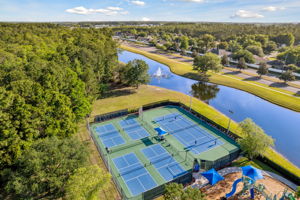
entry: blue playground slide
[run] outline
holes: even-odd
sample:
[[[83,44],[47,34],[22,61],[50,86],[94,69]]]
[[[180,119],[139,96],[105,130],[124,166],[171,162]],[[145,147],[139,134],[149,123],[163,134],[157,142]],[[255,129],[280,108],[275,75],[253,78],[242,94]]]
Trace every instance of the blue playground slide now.
[[[236,191],[236,187],[238,183],[242,181],[242,178],[241,178],[239,179],[238,179],[233,183],[231,192],[226,194],[226,198],[228,198],[232,196]]]
[[[255,193],[254,194],[254,189],[252,187],[250,190],[251,199],[254,199]]]

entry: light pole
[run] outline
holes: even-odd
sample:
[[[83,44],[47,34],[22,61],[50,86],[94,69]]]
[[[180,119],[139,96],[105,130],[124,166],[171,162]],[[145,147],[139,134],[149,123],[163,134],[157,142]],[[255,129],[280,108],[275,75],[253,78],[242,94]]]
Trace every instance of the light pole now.
[[[192,101],[192,96],[190,94],[190,102],[189,111],[191,111]]]
[[[231,117],[229,117],[229,121],[227,131],[226,133],[228,134],[231,122]],[[230,114],[233,114],[234,112],[232,110],[228,110]]]

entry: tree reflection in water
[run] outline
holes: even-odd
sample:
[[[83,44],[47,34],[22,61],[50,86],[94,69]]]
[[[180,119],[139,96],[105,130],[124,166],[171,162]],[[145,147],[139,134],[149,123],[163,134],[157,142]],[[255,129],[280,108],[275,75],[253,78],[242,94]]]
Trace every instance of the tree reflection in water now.
[[[191,93],[194,97],[199,99],[209,104],[209,100],[215,98],[220,89],[219,90],[218,85],[208,83],[204,82],[199,82],[197,83],[196,83],[191,86],[192,90]]]

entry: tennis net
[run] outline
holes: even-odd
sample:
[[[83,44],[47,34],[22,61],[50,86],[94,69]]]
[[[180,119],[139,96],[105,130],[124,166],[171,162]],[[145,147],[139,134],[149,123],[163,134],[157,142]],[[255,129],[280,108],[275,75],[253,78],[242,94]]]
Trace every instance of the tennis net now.
[[[124,131],[128,131],[136,129],[140,127],[141,127],[141,125],[137,123],[135,123],[135,124],[127,126],[123,126],[122,128]]]
[[[99,133],[98,136],[101,137],[102,137],[106,136],[111,135],[119,132],[117,130],[113,130],[111,131],[106,132],[102,133]]]
[[[210,143],[217,144],[218,140],[218,138],[209,138],[209,140],[202,141],[200,140],[194,140],[198,142],[192,144],[190,145],[199,146],[204,145]]]
[[[154,119],[156,120],[153,120],[157,122],[166,120],[171,119],[179,118],[181,115],[177,113],[178,114],[174,113],[172,116],[172,114],[169,116],[164,116]]]
[[[184,130],[192,128],[197,126],[197,124],[193,124],[193,125],[183,127],[179,129],[173,130],[168,133],[173,134]]]
[[[117,152],[131,147],[136,146],[143,143],[142,140],[134,140],[136,141],[129,142],[122,145],[116,146],[117,147],[112,147],[110,150],[111,153]]]
[[[159,156],[159,158],[151,160],[150,164],[152,164],[152,165],[165,160],[170,160],[170,161],[174,159],[172,159],[174,155],[175,156],[177,154],[173,154],[171,155],[167,153],[165,155]]]
[[[119,176],[123,176],[127,174],[129,174],[140,169],[144,168],[144,166],[142,164],[138,163],[138,165],[131,167],[133,166],[127,167],[129,168],[125,170],[121,170],[123,171],[119,173]]]

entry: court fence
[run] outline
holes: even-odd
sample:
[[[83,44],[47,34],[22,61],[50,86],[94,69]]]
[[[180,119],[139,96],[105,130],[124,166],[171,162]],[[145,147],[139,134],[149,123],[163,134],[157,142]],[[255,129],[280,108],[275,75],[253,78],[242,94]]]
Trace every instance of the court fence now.
[[[163,194],[165,189],[165,184],[154,188],[139,195],[134,197],[127,197],[123,189],[118,183],[116,178],[117,176],[111,168],[112,165],[109,164],[108,154],[104,152],[98,144],[97,140],[92,133],[90,129],[90,124],[98,123],[102,122],[116,118],[128,115],[134,115],[138,114],[139,108],[135,107],[130,108],[117,111],[94,116],[94,120],[87,125],[91,136],[96,146],[98,151],[102,158],[108,171],[113,175],[112,178],[115,184],[117,189],[122,197],[122,199],[129,200],[148,199],[152,199]],[[177,100],[165,100],[147,104],[142,106],[144,111],[160,107],[167,106],[175,106],[180,107],[187,112],[191,114],[218,130],[226,137],[228,137],[234,141],[235,141],[240,137],[226,128],[218,124],[204,116],[199,113],[192,108],[190,108],[181,102]],[[227,156],[226,156],[214,161],[202,160],[199,162],[202,169],[207,170],[213,168],[219,169],[229,164],[234,160],[240,155],[240,150],[232,152]],[[286,170],[280,166],[273,162],[267,159],[267,164],[272,167],[276,169],[280,168],[279,171],[287,175],[287,178],[294,182],[299,183],[299,177]],[[192,180],[191,172],[178,177],[168,183],[175,182],[185,184]],[[180,156],[186,159],[191,162],[195,159],[184,152],[178,152]],[[126,144],[124,147],[120,147],[112,150],[114,151],[118,151],[126,147]],[[174,144],[170,144],[171,148],[175,149]],[[149,131],[149,126],[145,128]],[[264,162],[266,159],[264,157]]]
[[[165,190],[165,185],[169,183],[174,182],[184,184],[191,182],[192,178],[191,171],[178,177],[175,179],[163,185],[158,186],[137,196],[131,197],[126,196],[125,192],[122,188],[118,183],[117,177],[116,170],[112,169],[112,164],[110,163],[109,154],[105,150],[99,143],[90,129],[90,124],[99,123],[123,116],[139,114],[138,113],[139,108],[132,107],[132,108],[125,109],[100,115],[96,115],[91,123],[87,122],[87,126],[90,134],[98,151],[104,162],[107,169],[112,175],[112,179],[116,187],[122,198],[122,199],[129,200],[148,199],[152,199],[163,194]],[[200,114],[183,104],[179,101],[163,100],[158,102],[147,104],[142,106],[144,111],[152,109],[159,107],[168,106],[175,106],[180,107],[186,111],[199,118],[220,131],[234,140],[239,137],[234,134],[230,132],[226,134],[226,129]],[[207,161],[203,160],[200,162],[203,169],[209,169],[213,167],[219,168],[227,164],[239,156],[239,152],[232,152],[234,153],[229,155],[229,156],[216,161]],[[175,144],[170,143],[170,140],[168,143],[170,148],[177,152],[181,158],[190,163],[194,163],[194,157],[185,151],[178,151]],[[130,144],[122,145],[110,149],[111,152],[115,152],[130,147],[127,145],[133,146],[137,145],[137,141],[135,141]],[[151,128],[144,124],[142,124],[149,132]]]
[[[165,192],[165,185],[169,183],[176,182],[174,183],[186,184],[191,182],[192,180],[192,176],[190,171],[162,185],[160,185],[149,190],[139,195],[132,197],[128,197],[125,192],[119,184],[117,179],[118,175],[116,172],[118,170],[114,169],[113,170],[113,165],[114,164],[110,163],[109,154],[105,153],[104,149],[100,147],[98,142],[94,135],[91,131],[90,129],[90,125],[88,124],[87,126],[91,137],[103,161],[107,169],[112,175],[112,180],[118,191],[122,199],[123,200],[142,200],[140,199],[148,200],[153,199],[161,195]],[[115,149],[110,149],[113,151],[119,151],[127,147],[123,146]],[[136,145],[137,142],[135,142],[131,145]]]
[[[173,100],[161,100],[163,101],[153,102],[155,103],[146,104],[142,106],[144,111],[164,106],[177,106],[182,108],[186,111],[190,113],[203,121],[204,121],[211,126],[214,127],[220,131],[225,135],[235,140],[241,137],[232,132],[227,130],[228,129],[218,124],[204,116],[199,113],[192,108],[190,108],[184,104],[179,101]],[[100,115],[96,115],[94,118],[94,123],[98,123],[101,122],[115,118],[128,115],[129,114],[138,114],[138,112],[139,108],[133,107],[131,108],[125,109],[113,112],[107,113]]]

